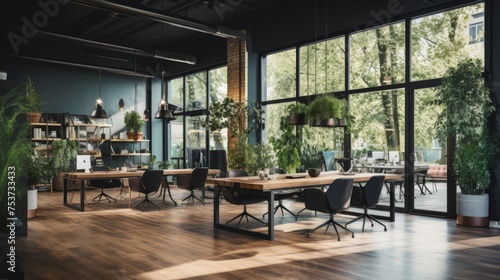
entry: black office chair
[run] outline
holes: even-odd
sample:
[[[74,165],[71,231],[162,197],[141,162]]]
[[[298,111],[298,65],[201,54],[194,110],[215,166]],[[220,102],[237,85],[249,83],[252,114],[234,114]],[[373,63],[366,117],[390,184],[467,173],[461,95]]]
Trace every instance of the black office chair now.
[[[289,209],[282,204],[283,200],[286,199],[290,199],[295,197],[301,194],[302,192],[303,191],[291,190],[283,190],[281,191],[276,191],[274,194],[274,198],[277,202],[278,200],[278,204],[274,209],[274,214],[276,213],[278,209],[280,209],[283,217],[284,215],[284,211],[286,211],[292,215],[297,221],[297,214],[292,213]],[[287,172],[286,171],[281,169],[275,168],[275,174],[287,174]],[[267,211],[264,215],[263,213],[263,219],[268,213]]]
[[[306,208],[312,210],[330,214],[329,220],[311,230],[307,231],[307,237],[310,237],[311,233],[317,229],[327,225],[325,232],[326,234],[331,223],[332,224],[338,236],[338,241],[340,241],[340,236],[337,229],[337,225],[352,234],[352,238],[354,238],[354,233],[334,220],[334,215],[349,208],[350,204],[353,187],[353,179],[342,178],[334,180],[325,192],[319,189],[307,189],[304,191]]]
[[[378,204],[381,193],[384,186],[385,176],[381,175],[377,175],[370,178],[364,187],[360,187],[354,186],[351,199],[351,205],[361,206],[364,210],[363,214],[359,216],[345,224],[345,227],[350,224],[354,222],[363,218],[363,222],[362,231],[364,231],[365,221],[367,218],[371,223],[372,228],[373,226],[373,221],[374,221],[383,226],[385,231],[387,231],[386,226],[368,213],[368,208],[372,208]]]
[[[90,187],[99,188],[101,189],[101,193],[94,198],[93,199],[94,202],[97,199],[98,204],[99,203],[101,199],[105,198],[106,199],[111,203],[112,201],[116,202],[116,199],[112,197],[104,192],[104,189],[107,189],[121,187],[122,183],[123,182],[119,179],[93,179],[95,180],[90,180],[89,179],[88,184]],[[100,166],[96,166],[93,168],[93,172],[98,171],[96,172],[102,171],[106,171],[110,170],[106,167]]]
[[[183,175],[178,176],[177,180],[177,184],[179,188],[187,189],[190,190],[190,195],[189,195],[181,201],[187,200],[187,205],[189,205],[189,200],[192,200],[195,204],[195,199],[199,201],[205,205],[203,199],[196,197],[194,192],[197,188],[202,190],[202,198],[206,197],[205,196],[205,184],[208,174],[208,167],[197,167],[193,169],[193,170],[190,176],[187,176],[188,179],[186,181],[186,176],[181,176]]]
[[[156,204],[149,200],[149,195],[157,192],[162,182],[163,178],[163,170],[158,170],[148,169],[143,173],[142,177],[138,178],[129,178],[129,185],[131,190],[137,191],[145,194],[145,198],[133,206],[132,205],[132,209],[136,208],[137,206],[142,205],[141,210],[142,212],[147,204],[150,209],[151,205],[157,207],[160,211],[160,207],[156,205]]]
[[[249,222],[249,217],[265,225],[266,223],[252,215],[247,212],[247,204],[254,204],[262,202],[266,200],[265,196],[243,193],[236,191],[234,187],[230,189],[222,189],[223,198],[228,202],[232,204],[239,205],[243,205],[244,209],[242,213],[229,220],[226,225],[238,218],[240,218],[238,222],[237,227],[238,228],[243,218],[246,218],[247,222]],[[244,170],[241,170],[228,170],[228,177],[236,177],[246,176],[250,175]]]

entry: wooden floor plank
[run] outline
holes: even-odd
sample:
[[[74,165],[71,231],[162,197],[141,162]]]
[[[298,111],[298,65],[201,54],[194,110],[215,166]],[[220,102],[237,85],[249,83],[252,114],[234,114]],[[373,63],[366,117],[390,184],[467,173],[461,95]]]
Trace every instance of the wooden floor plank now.
[[[314,215],[312,211],[303,211],[296,222],[291,216],[276,214],[276,235],[274,241],[261,240],[213,228],[213,205],[210,199],[204,207],[201,203],[173,206],[172,202],[163,202],[157,197],[152,198],[163,209],[142,212],[128,208],[128,201],[119,200],[115,203],[102,202],[98,204],[87,199],[86,212],[80,212],[62,205],[62,192],[38,192],[38,217],[28,220],[29,235],[17,239],[17,249],[24,262],[26,279],[251,279],[497,279],[500,274],[500,228],[473,228],[458,226],[451,220],[396,213],[396,222],[384,222],[388,229],[386,233],[380,225],[365,225],[365,232],[361,231],[362,221],[349,225],[355,233],[355,239],[339,228],[342,241],[338,242],[333,228],[326,235],[323,228],[314,232],[310,238],[305,237],[305,232],[329,218],[323,214]],[[221,202],[221,221],[226,221],[242,211],[242,207]],[[267,204],[262,204],[248,206],[248,211],[258,217],[265,213]],[[304,207],[303,202],[285,201],[286,206],[297,213]],[[173,196],[178,202],[189,194],[184,190],[173,188]],[[337,215],[336,219],[343,224],[354,217],[345,215]],[[90,189],[87,196],[93,198],[99,192]],[[241,226],[260,227],[257,223],[245,224]],[[107,191],[114,196],[119,192],[115,191]],[[133,200],[141,199],[134,193]],[[79,199],[76,193],[75,202]]]

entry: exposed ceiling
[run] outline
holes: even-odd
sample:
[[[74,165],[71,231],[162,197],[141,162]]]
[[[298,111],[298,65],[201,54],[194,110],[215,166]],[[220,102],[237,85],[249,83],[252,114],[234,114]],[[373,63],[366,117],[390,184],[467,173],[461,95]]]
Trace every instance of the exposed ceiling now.
[[[173,68],[189,70],[199,66],[221,63],[226,56],[226,38],[242,36],[240,30],[247,28],[254,19],[270,17],[290,2],[285,0],[145,0],[49,0],[43,1],[19,0],[9,2],[10,9],[5,7],[1,10],[2,32],[7,40],[2,40],[1,50],[3,54],[15,55],[30,59],[48,61],[81,67],[113,68],[117,70],[154,76]],[[162,53],[166,60],[159,59]]]

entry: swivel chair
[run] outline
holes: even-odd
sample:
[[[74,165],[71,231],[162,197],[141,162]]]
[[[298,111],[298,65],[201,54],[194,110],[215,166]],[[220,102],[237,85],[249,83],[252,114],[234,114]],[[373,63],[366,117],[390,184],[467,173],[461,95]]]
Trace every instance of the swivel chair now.
[[[294,197],[299,195],[303,192],[302,191],[292,190],[279,190],[281,191],[276,191],[274,194],[274,199],[278,201],[278,205],[274,207],[274,214],[276,213],[279,208],[281,211],[282,216],[284,216],[284,211],[288,212],[289,213],[297,220],[297,215],[299,214],[295,214],[282,204],[283,200],[286,199],[294,198]],[[275,174],[285,174],[288,173],[284,170],[276,168],[275,170]],[[263,219],[268,213],[267,211],[264,215],[263,213]]]
[[[345,224],[345,227],[350,224],[354,222],[363,218],[363,223],[362,230],[364,233],[365,220],[368,219],[373,227],[373,221],[383,226],[385,231],[388,231],[385,225],[372,216],[367,212],[368,208],[371,208],[378,204],[379,200],[384,184],[385,176],[381,175],[377,175],[370,178],[364,187],[358,187],[356,186],[353,188],[351,200],[352,205],[360,206],[364,208],[364,213],[352,220]]]
[[[104,189],[107,189],[121,187],[122,183],[123,182],[119,179],[96,179],[92,180],[89,180],[88,184],[90,187],[99,188],[101,189],[101,193],[94,198],[93,199],[94,202],[97,199],[98,204],[99,203],[101,199],[105,198],[106,199],[111,203],[112,201],[116,202],[116,199],[112,197],[104,192]],[[106,171],[109,169],[108,168],[101,166],[94,166],[93,171]]]
[[[325,232],[326,234],[330,225],[333,225],[338,237],[338,241],[340,241],[340,236],[337,229],[338,226],[351,233],[353,239],[354,237],[354,233],[334,220],[334,216],[341,211],[347,210],[350,206],[351,197],[353,188],[353,179],[342,178],[334,180],[327,190],[326,192],[319,189],[307,189],[304,192],[306,209],[327,213],[330,215],[330,219],[311,230],[307,231],[307,237],[310,237],[312,232],[313,232],[317,229],[327,225]]]
[[[226,222],[226,225],[238,218],[240,218],[236,227],[238,228],[243,218],[246,218],[248,224],[249,220],[249,217],[265,225],[266,223],[252,215],[247,212],[247,204],[254,204],[262,202],[266,200],[265,196],[258,195],[239,192],[235,188],[231,189],[222,189],[222,194],[224,199],[228,202],[232,204],[239,205],[243,205],[244,207],[243,212]],[[248,173],[244,170],[237,169],[239,170],[228,170],[228,177],[233,177],[248,176]]]
[[[133,206],[132,205],[132,210],[138,206],[142,206],[141,210],[142,212],[147,204],[149,208],[154,205],[160,211],[160,207],[156,205],[156,204],[149,200],[149,195],[157,192],[162,182],[163,178],[163,170],[156,170],[148,169],[143,173],[142,177],[138,178],[129,178],[129,184],[131,189],[145,194],[145,198]]]
[[[184,176],[180,175],[177,179],[177,184],[179,188],[187,189],[191,192],[187,197],[182,200],[183,201],[187,200],[187,204],[188,206],[191,199],[195,204],[195,199],[199,201],[204,205],[205,205],[203,200],[205,196],[205,182],[208,175],[208,167],[197,167],[193,169],[193,170],[190,176]],[[194,192],[197,188],[202,190],[202,199],[197,197]]]

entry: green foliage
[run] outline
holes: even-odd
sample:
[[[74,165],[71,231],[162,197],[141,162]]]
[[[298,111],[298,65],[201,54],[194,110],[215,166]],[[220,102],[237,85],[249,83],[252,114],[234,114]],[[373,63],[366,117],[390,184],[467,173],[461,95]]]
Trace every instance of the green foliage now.
[[[168,161],[159,161],[156,163],[159,169],[169,169],[172,165],[173,164]]]
[[[434,104],[443,106],[443,112],[439,114],[435,124],[441,143],[445,143],[447,137],[456,137],[457,147],[455,151],[456,158],[454,162],[453,173],[463,194],[481,194],[489,187],[490,181],[489,169],[493,160],[498,154],[498,140],[489,136],[488,123],[488,118],[494,110],[488,89],[485,87],[482,75],[482,62],[477,59],[466,58],[458,62],[457,67],[450,67],[446,73],[442,85],[438,88]]]
[[[44,103],[42,95],[37,92],[31,79],[28,76],[28,81],[26,84],[26,104],[25,104],[28,110],[28,112],[42,112],[43,110]]]
[[[298,102],[288,105],[287,110],[290,114],[306,114],[308,111],[308,107],[306,104],[299,102]]]
[[[52,176],[54,172],[49,158],[41,157],[34,153],[31,158],[28,168],[27,175],[28,173],[28,184],[33,187],[38,184],[45,182]]]
[[[139,113],[135,111],[126,111],[124,117],[124,121],[126,129],[128,132],[132,132],[136,133],[141,132],[145,122]]]
[[[273,150],[270,145],[259,143],[258,144],[250,145],[248,147],[248,152],[246,158],[246,166],[245,170],[250,174],[257,175],[257,171],[267,168],[274,170],[275,166],[275,162]]]
[[[0,205],[7,205],[8,187],[14,185],[14,195],[19,199],[21,194],[26,190],[26,182],[22,181],[23,177],[28,176],[28,165],[32,152],[30,137],[30,126],[26,119],[26,114],[30,112],[41,112],[43,103],[39,94],[35,90],[31,81],[28,77],[28,83],[24,83],[15,87],[11,91],[0,97],[0,130],[3,136],[0,142],[0,160],[1,164],[0,189]],[[7,217],[6,206],[0,212],[0,225]],[[6,230],[1,228],[0,233]]]
[[[317,96],[309,105],[308,115],[311,119],[322,120],[333,118],[342,118],[341,109],[343,105],[343,101],[331,95],[327,94],[323,94]]]
[[[295,173],[299,168],[301,164],[300,154],[302,143],[302,138],[295,132],[295,127],[289,124],[289,118],[282,116],[280,119],[280,128],[279,130],[280,134],[269,138],[269,142],[272,146],[276,154],[277,162],[278,167],[291,173]]]
[[[71,167],[75,164],[76,158],[78,151],[77,146],[77,142],[74,140],[70,140],[65,139],[61,140],[56,140],[51,143],[52,155],[53,160],[54,176],[57,176],[61,172],[67,172],[71,171]]]
[[[309,144],[304,144],[302,149],[301,158],[302,167],[300,168],[304,171],[310,168],[321,168],[323,163],[322,161],[321,150],[323,150],[319,148],[315,145]]]

